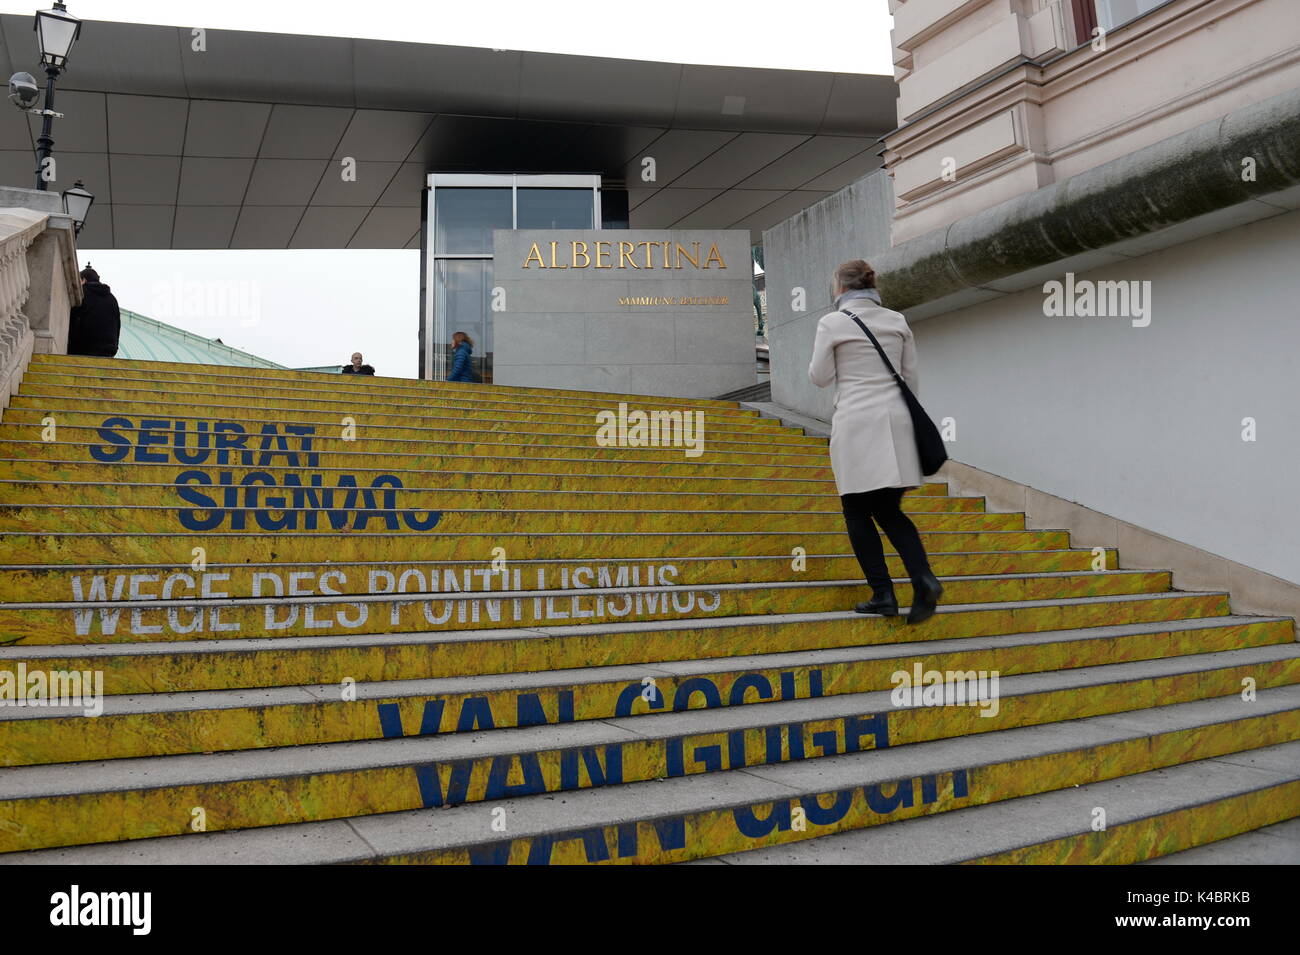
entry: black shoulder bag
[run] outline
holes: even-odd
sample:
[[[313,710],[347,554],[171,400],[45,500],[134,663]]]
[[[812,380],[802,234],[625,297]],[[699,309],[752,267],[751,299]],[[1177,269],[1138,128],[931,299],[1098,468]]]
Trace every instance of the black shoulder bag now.
[[[872,342],[886,367],[900,387],[911,417],[922,473],[927,476],[936,473],[948,458],[944,442],[937,428],[904,380],[896,371],[873,333],[855,314],[846,309],[842,309],[864,332]]]

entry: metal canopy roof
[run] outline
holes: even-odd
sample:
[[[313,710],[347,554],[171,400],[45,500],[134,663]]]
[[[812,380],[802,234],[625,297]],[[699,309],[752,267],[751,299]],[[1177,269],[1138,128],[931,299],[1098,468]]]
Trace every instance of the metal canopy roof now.
[[[284,366],[225,344],[218,340],[206,338],[126,309],[119,309],[121,322],[117,358],[166,362],[174,362],[279,369]]]
[[[595,172],[630,189],[631,223],[634,228],[749,228],[757,240],[763,230],[881,165],[871,142],[895,124],[895,83],[889,76],[704,66],[370,40],[208,30],[205,51],[193,51],[188,28],[87,21],[55,93],[54,153],[60,190],[81,178],[97,198],[79,243],[85,248],[419,248],[419,201],[428,171]],[[0,112],[0,184],[32,184],[39,119],[11,110]],[[30,16],[0,15],[0,69],[37,72],[38,58]],[[643,183],[641,158],[656,159],[657,181]],[[342,158],[356,159],[356,182],[342,181]]]

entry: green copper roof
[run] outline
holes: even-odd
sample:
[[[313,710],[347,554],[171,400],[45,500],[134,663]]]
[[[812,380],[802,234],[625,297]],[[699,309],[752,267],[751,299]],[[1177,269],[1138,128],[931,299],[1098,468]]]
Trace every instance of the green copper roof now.
[[[120,309],[121,319],[118,358],[159,361],[279,369],[285,366],[226,345],[215,339],[209,339],[125,309]]]

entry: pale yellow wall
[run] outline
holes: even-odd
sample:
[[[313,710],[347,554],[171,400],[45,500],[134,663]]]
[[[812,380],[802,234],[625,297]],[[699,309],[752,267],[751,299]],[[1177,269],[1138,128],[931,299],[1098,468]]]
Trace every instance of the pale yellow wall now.
[[[1296,0],[1176,0],[1107,34],[1104,49],[1075,45],[1073,21],[1065,0],[890,0],[896,26],[892,34],[900,91],[898,110],[900,129],[886,137],[885,163],[894,178],[896,203],[892,237],[896,244],[1027,192],[1132,152],[1242,106],[1300,86],[1300,14]],[[958,93],[952,104],[937,106]]]

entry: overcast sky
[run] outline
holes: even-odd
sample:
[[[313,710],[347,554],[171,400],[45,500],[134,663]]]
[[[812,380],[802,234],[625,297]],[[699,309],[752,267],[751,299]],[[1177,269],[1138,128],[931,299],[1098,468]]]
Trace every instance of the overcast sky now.
[[[534,0],[493,0],[489,3],[427,2],[381,5],[332,0],[282,4],[260,0],[178,3],[173,0],[65,0],[71,14],[83,19],[407,41],[690,63],[892,74],[888,0],[801,0],[796,7],[758,2],[677,0],[561,8]],[[327,251],[81,251],[81,262],[91,261],[123,306],[292,367],[341,363],[358,348],[381,374],[415,377],[419,294],[418,251]],[[52,4],[0,2],[0,12],[27,14]]]

